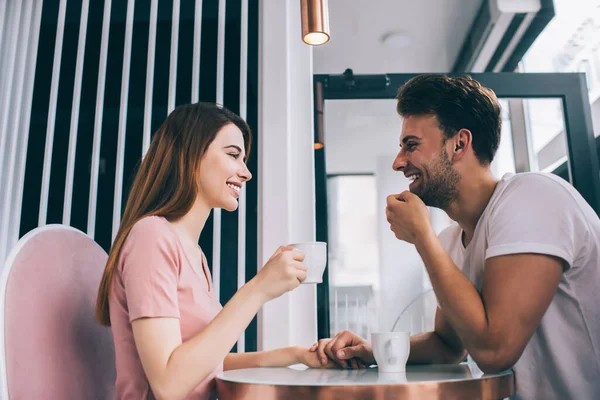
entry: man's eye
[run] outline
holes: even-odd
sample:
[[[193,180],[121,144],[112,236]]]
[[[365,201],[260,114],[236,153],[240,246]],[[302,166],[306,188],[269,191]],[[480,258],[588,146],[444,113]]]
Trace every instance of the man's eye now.
[[[239,153],[227,153],[235,159],[238,159],[240,155]]]
[[[407,143],[405,146],[406,151],[412,151],[416,148],[417,144],[415,143]]]

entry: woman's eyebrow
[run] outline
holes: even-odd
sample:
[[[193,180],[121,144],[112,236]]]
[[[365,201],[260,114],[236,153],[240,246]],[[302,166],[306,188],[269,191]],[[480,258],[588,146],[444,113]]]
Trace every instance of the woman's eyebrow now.
[[[230,148],[234,148],[238,150],[241,154],[242,150],[239,146],[235,145],[227,145],[229,146],[225,146],[224,149]]]

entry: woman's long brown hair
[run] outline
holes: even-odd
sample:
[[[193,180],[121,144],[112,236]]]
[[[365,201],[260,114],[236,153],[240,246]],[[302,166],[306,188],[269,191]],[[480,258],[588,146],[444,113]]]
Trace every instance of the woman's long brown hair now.
[[[213,103],[197,103],[180,106],[173,110],[154,135],[149,148],[135,176],[117,234],[110,250],[108,259],[99,288],[96,306],[96,318],[103,326],[110,326],[109,298],[115,272],[119,261],[121,250],[132,227],[141,219],[148,216],[162,216],[171,221],[177,220],[189,212],[196,199],[198,190],[197,175],[201,159],[221,128],[229,124],[234,124],[242,131],[247,155],[250,151],[251,137],[250,128],[242,118],[225,108]]]

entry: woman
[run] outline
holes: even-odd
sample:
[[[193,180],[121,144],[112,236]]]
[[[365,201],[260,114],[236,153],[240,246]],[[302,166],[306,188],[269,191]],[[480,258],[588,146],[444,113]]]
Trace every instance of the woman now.
[[[264,303],[298,286],[306,278],[306,267],[302,264],[303,254],[286,247],[279,248],[255,277],[240,289],[223,308],[214,295],[206,259],[197,243],[212,207],[233,211],[237,208],[240,188],[252,177],[245,163],[251,140],[251,132],[245,121],[227,109],[208,103],[180,106],[172,112],[155,134],[134,181],[118,232],[110,252],[97,299],[96,317],[104,326],[112,326],[115,345],[117,374],[116,386],[117,398],[157,399],[211,398],[215,396],[215,375],[222,370],[263,366],[284,366],[299,363],[321,368],[315,352],[299,347],[291,347],[265,352],[234,354],[228,352]]]

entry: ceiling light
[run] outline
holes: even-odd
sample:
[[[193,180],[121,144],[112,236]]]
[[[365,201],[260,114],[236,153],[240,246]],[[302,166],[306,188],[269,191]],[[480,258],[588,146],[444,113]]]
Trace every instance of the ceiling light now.
[[[328,0],[301,0],[301,13],[302,39],[305,43],[314,46],[323,44],[329,41],[330,37],[329,24]]]

